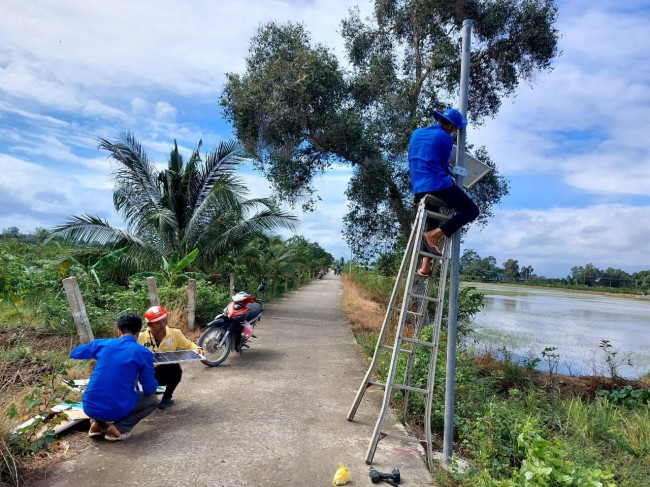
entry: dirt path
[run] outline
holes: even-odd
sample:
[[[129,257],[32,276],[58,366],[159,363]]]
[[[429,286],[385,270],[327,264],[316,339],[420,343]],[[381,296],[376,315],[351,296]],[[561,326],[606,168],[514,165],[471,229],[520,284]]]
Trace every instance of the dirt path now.
[[[175,395],[176,405],[168,412],[157,411],[135,428],[131,439],[123,443],[95,442],[76,459],[58,464],[38,485],[52,487],[125,486],[211,486],[329,486],[340,461],[351,469],[352,485],[371,485],[364,460],[370,437],[379,413],[382,391],[368,390],[353,423],[345,418],[367,366],[358,350],[341,308],[342,284],[340,277],[329,274],[321,281],[313,282],[267,306],[263,317],[255,332],[257,338],[243,356],[231,355],[223,365],[212,369],[200,364],[185,365],[183,379]],[[422,486],[432,484],[424,462],[413,445],[386,439],[380,442],[374,465],[379,471],[389,471],[396,466],[400,468],[403,485]],[[390,417],[397,432],[402,427]]]

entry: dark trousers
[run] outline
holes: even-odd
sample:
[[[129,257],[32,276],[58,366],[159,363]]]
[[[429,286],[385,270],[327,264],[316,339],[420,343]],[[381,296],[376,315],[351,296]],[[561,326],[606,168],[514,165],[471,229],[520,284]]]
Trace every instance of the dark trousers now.
[[[132,411],[125,417],[114,421],[113,423],[120,433],[126,433],[132,430],[137,423],[149,415],[157,408],[159,401],[155,393],[149,395],[145,395],[141,392],[139,393],[138,401]],[[97,421],[104,430],[107,426],[107,422],[99,419],[93,419],[92,422]]]
[[[479,215],[479,210],[477,206],[463,190],[456,185],[452,185],[451,187],[440,190],[427,193],[419,193],[414,196],[416,205],[425,195],[429,194],[445,202],[451,208],[455,211],[453,217],[445,222],[440,227],[445,236],[450,237],[458,231],[464,225],[476,219]],[[439,226],[439,221],[433,218],[427,217],[426,225],[427,231],[431,231]],[[427,203],[426,209],[430,211],[439,212],[441,208]]]
[[[159,385],[165,385],[166,389],[163,395],[162,399],[171,399],[172,396],[177,386],[180,382],[182,377],[182,370],[180,364],[163,364],[155,367],[155,377]]]

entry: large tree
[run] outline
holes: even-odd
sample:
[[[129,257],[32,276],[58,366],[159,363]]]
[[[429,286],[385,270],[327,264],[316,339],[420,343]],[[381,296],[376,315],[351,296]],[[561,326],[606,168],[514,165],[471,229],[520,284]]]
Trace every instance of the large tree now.
[[[140,270],[177,251],[182,257],[199,248],[199,254],[195,264],[205,270],[218,268],[219,260],[238,250],[243,250],[248,243],[259,234],[281,228],[291,228],[297,218],[279,209],[272,199],[246,199],[247,188],[234,172],[242,160],[242,151],[236,142],[225,142],[204,156],[200,155],[201,141],[185,164],[175,142],[166,169],[159,171],[132,134],[124,133],[114,143],[104,139],[99,140],[100,148],[106,150],[115,164],[113,173],[115,185],[113,195],[115,209],[127,224],[126,230],[116,228],[99,218],[86,215],[68,217],[68,221],[54,229],[54,233],[68,238],[80,245],[107,245],[128,246],[131,250],[126,256],[131,271]]]
[[[347,51],[349,68],[344,70],[331,52],[321,45],[313,46],[303,26],[290,23],[282,26],[271,23],[261,27],[252,40],[244,74],[229,74],[222,98],[226,116],[233,124],[237,135],[285,200],[295,203],[302,200],[310,207],[314,202],[312,178],[335,162],[350,163],[355,171],[347,192],[350,204],[345,235],[357,255],[363,255],[408,234],[413,216],[410,200],[407,153],[409,136],[416,127],[431,124],[434,110],[457,104],[460,69],[460,33],[463,20],[471,17],[475,22],[470,73],[469,119],[475,124],[497,113],[502,99],[512,93],[522,80],[531,81],[538,71],[548,69],[557,51],[556,9],[553,0],[448,0],[444,1],[412,0],[376,0],[373,18],[362,20],[355,9],[342,23],[342,33]],[[474,154],[496,170],[472,189],[471,194],[483,212],[482,222],[491,215],[491,209],[507,192],[507,183],[498,173],[486,150],[481,148]]]

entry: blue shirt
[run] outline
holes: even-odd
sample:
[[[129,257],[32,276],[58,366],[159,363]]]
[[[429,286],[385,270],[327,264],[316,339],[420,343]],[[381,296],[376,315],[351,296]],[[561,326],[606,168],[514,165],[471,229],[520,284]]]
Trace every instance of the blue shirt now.
[[[436,124],[431,126],[415,130],[410,138],[409,157],[410,177],[413,193],[417,194],[435,191],[451,187],[454,183],[448,171],[453,143],[453,137],[444,130],[441,125]]]
[[[70,356],[76,359],[98,359],[82,400],[84,411],[90,418],[111,421],[126,417],[133,409],[137,403],[139,394],[136,388],[136,382],[138,378],[145,395],[154,394],[158,385],[154,375],[153,358],[152,353],[144,347],[136,342],[136,337],[129,335],[124,335],[118,339],[97,339],[88,344],[78,346],[71,351]]]

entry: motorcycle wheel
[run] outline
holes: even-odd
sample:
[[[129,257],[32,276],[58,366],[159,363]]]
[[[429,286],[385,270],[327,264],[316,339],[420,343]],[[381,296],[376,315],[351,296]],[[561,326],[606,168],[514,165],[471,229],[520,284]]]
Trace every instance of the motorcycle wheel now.
[[[232,335],[228,335],[223,345],[220,348],[219,345],[228,331],[224,328],[219,326],[215,326],[207,329],[201,336],[198,341],[198,345],[203,348],[205,358],[202,363],[210,367],[214,367],[219,365],[225,361],[233,347]]]

